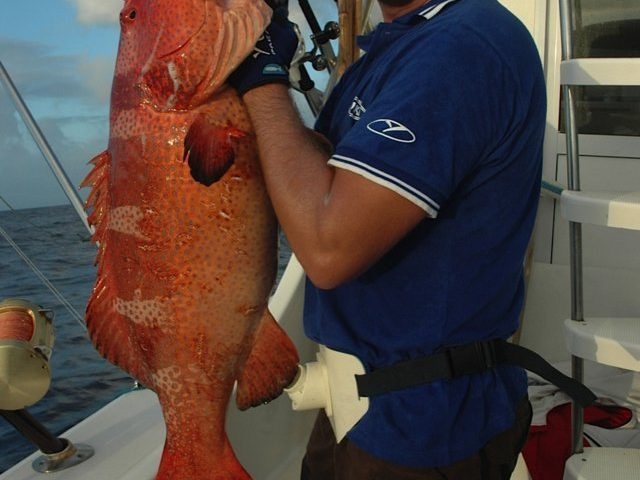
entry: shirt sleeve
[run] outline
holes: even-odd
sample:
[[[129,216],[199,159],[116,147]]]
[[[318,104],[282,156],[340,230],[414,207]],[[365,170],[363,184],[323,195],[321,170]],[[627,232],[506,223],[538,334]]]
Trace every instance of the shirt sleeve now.
[[[380,80],[379,87],[360,118],[338,144],[329,164],[337,168],[347,169],[390,189],[424,209],[430,216],[435,217],[460,185],[474,170],[491,149],[506,115],[505,101],[497,96],[504,96],[510,82],[495,55],[471,41],[457,38],[438,46],[425,44],[422,49],[416,46],[412,51],[425,52],[408,60],[404,56],[396,55],[397,66],[390,66],[385,71],[386,79]]]

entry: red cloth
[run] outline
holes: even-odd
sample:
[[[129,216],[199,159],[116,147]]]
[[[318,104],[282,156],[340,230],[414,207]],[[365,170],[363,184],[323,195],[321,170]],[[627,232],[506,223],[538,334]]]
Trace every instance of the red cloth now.
[[[567,403],[553,408],[547,415],[547,424],[539,426],[532,425],[523,452],[527,467],[533,480],[562,480],[565,462],[571,455],[571,404]],[[629,422],[633,416],[630,409],[617,406],[592,405],[584,409],[584,423],[610,429],[618,428]],[[584,446],[589,446],[587,440],[583,439]]]

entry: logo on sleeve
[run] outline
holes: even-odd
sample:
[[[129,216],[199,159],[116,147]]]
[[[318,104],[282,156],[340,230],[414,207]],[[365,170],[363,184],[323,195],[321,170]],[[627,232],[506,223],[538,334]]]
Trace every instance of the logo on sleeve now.
[[[366,109],[361,99],[356,96],[353,101],[349,109],[348,113],[351,118],[357,121],[359,121],[361,117],[366,111]]]
[[[395,120],[385,119],[380,119],[372,122],[367,125],[367,129],[372,132],[394,141],[402,143],[412,143],[416,141],[416,135],[408,128]]]

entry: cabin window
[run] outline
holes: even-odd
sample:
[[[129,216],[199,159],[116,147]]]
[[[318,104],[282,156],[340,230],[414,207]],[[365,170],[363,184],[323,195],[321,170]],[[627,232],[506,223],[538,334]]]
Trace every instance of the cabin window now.
[[[574,56],[580,58],[640,57],[640,2],[636,0],[574,0],[575,27],[574,34]],[[590,86],[575,88],[577,122],[579,134],[640,136],[640,86]],[[561,116],[560,121],[561,131],[564,131],[564,118],[563,105],[561,102]]]

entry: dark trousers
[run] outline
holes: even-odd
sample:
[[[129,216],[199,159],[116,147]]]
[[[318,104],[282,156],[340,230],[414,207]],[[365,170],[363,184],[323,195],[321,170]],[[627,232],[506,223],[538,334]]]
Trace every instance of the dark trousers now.
[[[307,452],[302,464],[301,480],[509,480],[517,462],[517,458],[526,441],[532,417],[531,405],[526,397],[518,407],[515,422],[511,428],[490,440],[479,452],[467,458],[448,466],[435,468],[410,468],[390,463],[374,457],[360,449],[345,438],[337,445],[331,425],[323,410],[319,413],[307,447]]]

